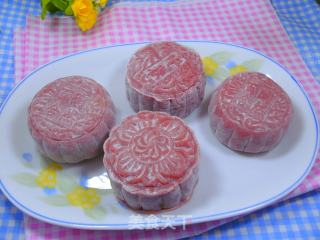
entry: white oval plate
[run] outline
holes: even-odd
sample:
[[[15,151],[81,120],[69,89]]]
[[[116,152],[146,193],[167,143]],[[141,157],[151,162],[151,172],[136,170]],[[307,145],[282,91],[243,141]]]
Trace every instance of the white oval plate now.
[[[270,204],[283,197],[295,188],[308,174],[315,160],[318,146],[318,125],[315,112],[306,94],[299,83],[280,65],[268,57],[256,51],[238,46],[216,42],[201,42],[185,41],[181,44],[194,48],[202,56],[211,56],[215,64],[213,77],[208,77],[205,102],[185,120],[195,133],[201,148],[200,179],[191,199],[184,205],[177,209],[154,215],[139,215],[119,204],[111,193],[109,181],[100,159],[86,162],[76,165],[55,165],[40,156],[28,131],[27,122],[27,108],[32,98],[42,87],[55,79],[69,75],[82,75],[90,77],[102,84],[110,93],[118,111],[117,118],[118,122],[125,117],[134,113],[127,102],[124,84],[126,65],[131,55],[146,43],[122,45],[94,49],[64,57],[47,64],[34,71],[15,87],[1,107],[0,124],[1,131],[0,138],[1,153],[0,164],[1,188],[10,201],[27,214],[44,221],[69,227],[89,229],[124,229],[160,227],[188,224],[220,219],[250,212]],[[294,113],[292,123],[282,142],[273,150],[264,154],[242,154],[232,151],[219,143],[210,130],[207,113],[208,95],[226,75],[245,69],[263,72],[284,88],[293,101]]]

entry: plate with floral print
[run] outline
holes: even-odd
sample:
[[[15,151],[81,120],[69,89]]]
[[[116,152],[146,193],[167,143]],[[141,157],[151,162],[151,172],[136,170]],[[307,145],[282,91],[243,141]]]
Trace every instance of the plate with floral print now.
[[[15,87],[2,105],[0,111],[0,141],[1,151],[0,164],[1,189],[10,201],[24,212],[38,219],[54,224],[76,228],[91,229],[123,229],[148,228],[152,226],[162,227],[196,223],[220,219],[248,213],[268,205],[283,197],[295,188],[306,177],[315,161],[318,145],[318,126],[316,114],[308,97],[299,82],[282,66],[264,54],[244,47],[218,42],[182,41],[181,44],[194,49],[201,55],[207,82],[205,92],[205,98],[201,106],[184,120],[193,131],[200,145],[200,159],[199,180],[190,200],[177,209],[151,214],[144,214],[135,212],[118,202],[113,194],[109,179],[102,162],[102,156],[73,165],[55,163],[40,154],[29,132],[27,122],[27,112],[31,99],[42,87],[58,78],[73,75],[82,75],[94,79],[106,88],[110,94],[117,110],[116,123],[134,113],[127,100],[125,88],[125,78],[126,66],[132,54],[147,43],[141,43],[111,46],[94,49],[66,56],[46,64],[31,73]],[[231,150],[220,144],[210,130],[207,110],[210,93],[227,77],[244,71],[257,71],[266,74],[282,87],[288,94],[292,101],[294,113],[290,127],[281,142],[275,149],[263,154],[241,154]]]

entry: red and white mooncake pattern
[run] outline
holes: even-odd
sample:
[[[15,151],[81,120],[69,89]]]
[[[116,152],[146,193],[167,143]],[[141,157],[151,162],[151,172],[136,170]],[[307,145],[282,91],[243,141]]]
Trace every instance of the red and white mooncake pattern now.
[[[220,142],[234,150],[253,153],[264,152],[273,149],[280,141],[287,130],[291,120],[293,112],[291,101],[289,97],[280,86],[264,74],[255,72],[245,72],[230,77],[213,92],[209,106],[209,115],[211,127],[214,133]]]
[[[31,134],[37,143],[41,152],[50,159],[59,162],[73,163],[92,158],[98,155],[102,150],[102,146],[110,131],[115,122],[115,108],[109,94],[102,86],[91,79],[80,76],[70,76],[56,80],[42,88],[34,97],[28,109],[28,123]]]
[[[172,42],[158,42],[146,46],[140,49],[133,55],[128,64],[126,80],[127,94],[128,99],[133,109],[137,112],[142,110],[159,111],[166,112],[172,115],[183,118],[189,115],[193,110],[199,106],[203,99],[204,95],[205,82],[202,64],[200,56],[194,51],[179,44]]]
[[[198,178],[199,146],[191,130],[185,125],[181,119],[161,112],[142,111],[135,115],[127,117],[120,125],[114,127],[104,145],[104,163],[111,181],[112,186],[117,198],[123,201],[129,206],[134,209],[141,210],[158,210],[176,207],[190,198]]]

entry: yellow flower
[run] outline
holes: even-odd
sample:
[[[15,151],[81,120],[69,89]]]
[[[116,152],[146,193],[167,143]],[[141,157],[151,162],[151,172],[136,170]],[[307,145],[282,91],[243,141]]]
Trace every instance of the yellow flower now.
[[[78,206],[79,206],[85,209],[91,209],[95,207],[95,205],[99,204],[100,202],[100,197],[95,189],[87,189],[81,186],[78,186],[71,192],[67,194],[67,198],[71,205]]]
[[[209,57],[204,57],[202,60],[202,61],[204,68],[205,75],[209,76],[213,76],[215,72],[215,71],[219,66],[220,65],[211,58]]]
[[[92,28],[96,22],[98,13],[97,9],[94,6],[92,1],[90,0],[73,0],[71,7],[75,17],[76,22],[79,27],[82,31],[86,31]]]
[[[38,186],[42,188],[54,188],[56,187],[57,179],[57,172],[58,170],[62,170],[62,166],[56,163],[50,163],[48,167],[40,171],[39,175],[36,177],[35,181]]]
[[[108,0],[100,0],[99,3],[100,8],[101,7],[105,7],[105,6],[108,2]]]
[[[63,168],[61,165],[55,162],[53,162],[49,164],[47,168],[50,169],[58,171],[58,170],[62,170]]]
[[[237,66],[230,68],[229,72],[231,76],[236,75],[234,74],[245,72],[249,70],[245,67],[241,65],[237,65]]]

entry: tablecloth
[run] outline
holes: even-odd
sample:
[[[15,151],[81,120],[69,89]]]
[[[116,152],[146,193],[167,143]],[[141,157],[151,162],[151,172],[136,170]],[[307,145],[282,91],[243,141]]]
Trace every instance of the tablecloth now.
[[[10,28],[10,24],[5,26],[3,25],[4,21],[1,21],[1,50],[0,54],[1,58],[0,64],[1,68],[1,96],[5,95],[12,86],[12,78],[13,74],[12,67],[13,62],[9,60],[12,59],[12,46],[9,39],[12,39],[12,25]],[[5,19],[11,19],[15,16],[15,21],[19,24],[19,19],[23,19],[23,15],[19,17],[19,13],[15,13],[17,12],[21,6],[21,12],[26,11],[32,11],[32,6],[35,10],[37,6],[37,2],[21,2],[26,5],[18,4],[16,1],[12,3],[17,5],[13,12],[10,7],[10,4],[4,4],[4,8],[5,7],[9,8],[9,10],[1,12],[1,13],[6,14],[7,18]],[[17,221],[19,224],[15,224],[15,220],[21,220],[21,213],[15,210],[8,210],[15,212],[17,216],[11,219],[6,217],[0,219],[8,219],[8,224],[4,228],[4,236],[9,237],[16,233],[15,238],[20,236],[18,233],[21,229],[21,222]],[[265,223],[268,231],[272,236],[272,232],[280,234],[283,232],[285,233],[290,232],[295,232],[299,233],[299,228],[301,226],[289,228],[285,225],[282,227],[277,228],[273,226],[267,225],[268,221],[263,221],[259,223]],[[228,235],[236,237],[240,237],[241,235],[246,236],[254,236],[254,234],[259,234],[259,230],[256,229],[262,229],[256,227],[250,230],[250,229],[245,230],[237,231],[237,229],[232,222],[232,227],[233,231],[230,230]],[[312,232],[311,236],[316,236],[318,232],[314,230],[319,230],[319,226],[316,224],[314,225],[310,224],[305,228],[310,230],[306,232]],[[305,198],[301,197],[301,199],[307,199],[311,196],[310,200],[314,198],[313,194],[317,197],[317,192],[306,196]],[[253,214],[252,217],[248,217],[244,219],[255,219],[251,221],[259,219],[259,217],[257,214]],[[312,200],[305,205],[311,207],[310,202],[317,204],[320,204]],[[290,214],[288,214],[289,218],[294,216],[294,212]],[[238,225],[241,226],[241,222],[246,222],[240,219]],[[16,231],[9,233],[8,229],[12,230],[15,229]],[[307,214],[303,214],[300,216],[310,216]],[[10,206],[10,204],[6,201],[3,202]],[[7,206],[3,209],[7,210],[9,208]],[[267,211],[267,214],[269,210],[264,210],[259,212]],[[263,224],[259,224],[260,227],[263,227]],[[288,204],[294,204],[294,201]],[[220,237],[224,235],[220,233]],[[290,235],[284,235],[282,236],[292,236]],[[280,4],[283,9],[283,4]],[[281,217],[285,214],[280,214]],[[297,201],[300,203],[299,198]],[[313,10],[317,10],[314,7]],[[285,203],[284,206],[288,206]],[[274,216],[280,216],[277,214]],[[13,225],[16,228],[12,228]],[[234,231],[234,234],[230,233]],[[266,236],[265,234],[260,236]],[[10,209],[15,209],[14,207]],[[2,212],[7,213],[7,211]],[[290,226],[295,226],[294,224]],[[310,0],[310,4],[312,4],[311,2]],[[1,16],[5,16],[3,15],[1,14]],[[290,31],[286,30],[290,33]],[[262,217],[263,219],[266,217]],[[237,226],[237,222],[235,225]],[[269,222],[272,223],[272,221]],[[216,235],[219,236],[219,234]],[[305,11],[304,14],[305,16]],[[305,59],[307,62],[306,58]],[[215,231],[218,232],[220,231]]]

